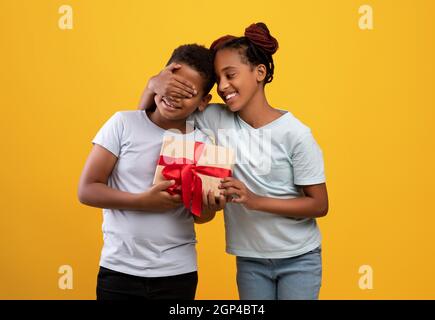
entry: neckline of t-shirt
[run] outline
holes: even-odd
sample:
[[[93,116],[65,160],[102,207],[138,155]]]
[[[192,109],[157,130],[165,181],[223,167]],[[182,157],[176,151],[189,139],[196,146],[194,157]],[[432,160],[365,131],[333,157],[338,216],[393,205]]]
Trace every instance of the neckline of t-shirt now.
[[[270,126],[276,125],[276,123],[280,122],[284,118],[290,115],[290,112],[286,110],[276,109],[277,110],[283,113],[282,114],[282,115],[276,119],[258,128],[255,128],[253,127],[241,118],[238,112],[237,111],[236,116],[240,123],[246,127],[251,130],[261,130],[266,128]]]
[[[175,136],[184,137],[188,138],[195,134],[196,129],[193,125],[193,130],[188,133],[184,134],[183,133],[179,133],[166,129],[160,127],[153,122],[149,117],[146,111],[147,110],[141,110],[143,117],[148,124],[152,126],[163,134],[170,134]]]

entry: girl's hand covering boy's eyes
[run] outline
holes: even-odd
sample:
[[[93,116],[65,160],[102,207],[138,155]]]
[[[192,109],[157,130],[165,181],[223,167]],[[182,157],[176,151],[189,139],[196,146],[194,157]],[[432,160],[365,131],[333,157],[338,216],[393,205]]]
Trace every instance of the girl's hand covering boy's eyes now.
[[[178,102],[182,99],[187,98],[191,98],[197,94],[195,86],[188,81],[174,73],[175,70],[180,69],[182,65],[175,63],[171,63],[157,75],[151,78],[148,83],[147,88],[156,94],[166,97],[173,101]]]
[[[243,204],[247,209],[253,209],[258,196],[254,193],[248,189],[244,183],[232,177],[227,177],[222,180],[219,188],[222,189],[222,194],[228,198],[230,202]]]

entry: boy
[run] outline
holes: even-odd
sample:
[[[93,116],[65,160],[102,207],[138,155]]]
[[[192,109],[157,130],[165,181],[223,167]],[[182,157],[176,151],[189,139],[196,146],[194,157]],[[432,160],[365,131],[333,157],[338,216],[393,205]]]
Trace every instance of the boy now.
[[[104,244],[101,255],[97,286],[97,300],[156,299],[194,299],[197,285],[196,242],[193,222],[204,223],[214,218],[215,212],[221,210],[225,204],[225,197],[215,198],[213,194],[204,195],[203,211],[201,217],[195,217],[183,206],[179,195],[171,195],[165,191],[174,181],[165,181],[152,186],[153,179],[164,135],[169,134],[178,139],[189,139],[202,142],[207,142],[206,136],[198,130],[190,130],[186,125],[186,118],[198,108],[204,110],[211,98],[210,91],[215,81],[213,69],[213,58],[210,50],[198,45],[185,45],[176,49],[169,60],[167,69],[189,80],[197,88],[190,98],[182,99],[176,108],[164,97],[156,96],[153,111],[133,111],[117,112],[99,131],[93,141],[94,145],[85,165],[79,184],[78,197],[83,204],[103,208],[104,218],[103,226]],[[174,128],[183,134],[166,131]]]

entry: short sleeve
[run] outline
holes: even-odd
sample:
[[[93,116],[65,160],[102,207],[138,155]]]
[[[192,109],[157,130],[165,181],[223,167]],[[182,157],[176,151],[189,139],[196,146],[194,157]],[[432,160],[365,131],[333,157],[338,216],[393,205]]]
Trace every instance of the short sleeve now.
[[[124,132],[124,125],[122,119],[121,113],[117,112],[106,122],[98,132],[95,137],[92,141],[93,144],[97,144],[103,147],[112,153],[117,157],[119,157],[121,149],[123,132]]]
[[[324,183],[325,181],[324,166],[323,155],[322,151],[311,133],[312,132],[306,132],[300,136],[294,148],[291,157],[294,173],[294,185],[310,185]]]
[[[198,110],[191,115],[193,119],[196,127],[200,129],[208,135],[210,135],[208,131],[212,131],[216,137],[218,131],[221,117],[225,107],[221,104],[211,104],[206,107],[204,111],[200,111]]]

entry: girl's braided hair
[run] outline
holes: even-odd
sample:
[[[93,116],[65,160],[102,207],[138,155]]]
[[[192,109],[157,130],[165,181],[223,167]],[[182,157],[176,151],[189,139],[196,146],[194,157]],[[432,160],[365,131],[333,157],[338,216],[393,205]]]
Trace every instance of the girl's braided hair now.
[[[229,35],[224,36],[214,41],[210,48],[215,54],[220,50],[227,48],[239,49],[244,63],[249,63],[255,66],[263,63],[266,67],[266,76],[264,82],[264,84],[270,83],[273,79],[274,69],[274,64],[272,56],[278,49],[278,41],[270,34],[269,30],[265,24],[260,22],[252,24],[248,27],[245,30],[244,36],[240,37]]]

